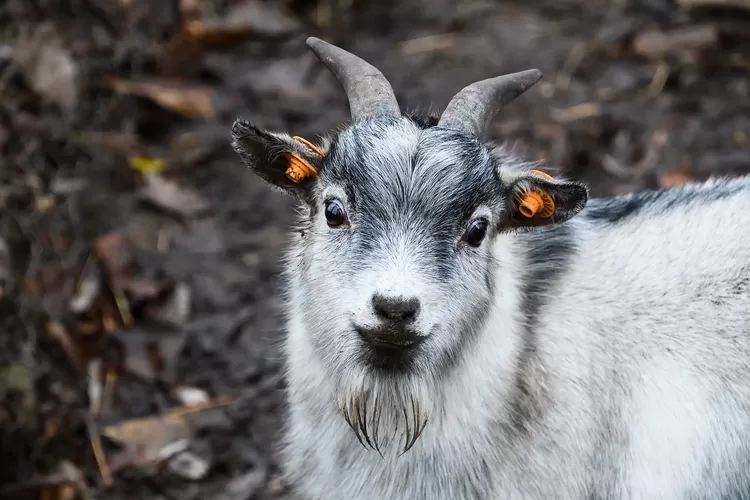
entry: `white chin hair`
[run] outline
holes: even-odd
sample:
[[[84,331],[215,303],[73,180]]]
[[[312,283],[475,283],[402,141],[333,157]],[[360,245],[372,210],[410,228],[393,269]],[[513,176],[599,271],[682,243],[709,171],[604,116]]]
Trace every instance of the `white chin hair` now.
[[[418,376],[393,378],[380,376],[361,370],[357,370],[342,377],[339,382],[336,396],[339,409],[347,422],[354,432],[352,439],[357,439],[365,448],[374,450],[382,455],[387,452],[401,454],[407,452],[417,441],[428,422],[433,402],[427,384]]]

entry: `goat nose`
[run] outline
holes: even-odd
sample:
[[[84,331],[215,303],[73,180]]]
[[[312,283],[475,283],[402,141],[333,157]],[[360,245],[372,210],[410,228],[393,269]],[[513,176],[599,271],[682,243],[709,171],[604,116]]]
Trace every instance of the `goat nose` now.
[[[394,322],[410,322],[414,320],[419,311],[420,305],[419,300],[415,298],[393,297],[387,297],[377,294],[372,297],[372,302],[373,308],[377,316],[382,319]]]

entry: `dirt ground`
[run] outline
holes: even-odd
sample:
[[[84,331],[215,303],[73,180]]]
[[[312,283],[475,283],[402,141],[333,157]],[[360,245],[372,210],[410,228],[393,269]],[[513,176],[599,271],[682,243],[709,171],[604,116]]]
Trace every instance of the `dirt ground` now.
[[[464,85],[499,74],[535,67],[544,71],[544,79],[500,114],[494,122],[494,136],[527,158],[541,160],[548,171],[586,181],[598,197],[750,171],[750,3],[746,0],[616,0],[608,3],[577,0],[382,0],[263,1],[257,0],[3,0],[0,11],[0,499],[198,499],[236,500],[289,498],[279,475],[274,444],[284,406],[278,345],[281,335],[278,269],[291,212],[288,202],[248,172],[229,148],[229,126],[236,117],[311,138],[348,120],[346,99],[334,79],[305,46],[305,37],[315,35],[365,57],[389,78],[403,107],[440,111]]]

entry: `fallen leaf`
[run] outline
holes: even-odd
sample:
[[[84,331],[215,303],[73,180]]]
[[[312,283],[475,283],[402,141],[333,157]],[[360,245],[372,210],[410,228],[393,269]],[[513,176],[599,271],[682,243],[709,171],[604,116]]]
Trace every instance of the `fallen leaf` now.
[[[91,500],[91,495],[84,474],[72,463],[68,461],[62,461],[47,475],[31,479],[18,484],[0,485],[0,498],[34,498],[28,495],[34,491],[39,491],[39,500],[71,500],[78,498],[85,500]]]
[[[683,8],[688,9],[694,9],[704,7],[711,7],[738,8],[748,10],[750,10],[750,0],[678,0],[678,5]]]
[[[282,7],[257,0],[246,0],[236,4],[228,10],[224,18],[226,22],[238,26],[245,25],[255,36],[267,38],[282,38],[291,36],[302,28],[299,21]]]
[[[76,324],[76,331],[78,335],[82,337],[86,337],[101,334],[103,325],[99,319],[95,319],[90,321],[81,321]]]
[[[679,186],[697,180],[697,178],[692,174],[690,166],[688,163],[681,163],[679,166],[668,171],[659,177],[658,183],[661,188],[667,188]]]
[[[55,195],[43,195],[45,196],[40,196],[36,198],[35,203],[35,207],[38,212],[43,213],[47,211],[54,206],[55,202]]]
[[[156,472],[157,466],[167,459],[173,458],[177,454],[185,451],[191,438],[192,428],[186,418],[192,414],[226,405],[232,401],[228,398],[218,398],[200,405],[174,408],[163,415],[135,419],[105,427],[102,434],[126,447],[126,454],[118,456],[116,469],[129,465],[137,466],[143,470],[150,473]],[[191,464],[186,468],[184,463],[177,465],[177,470],[183,473],[202,475],[202,467]]]
[[[192,406],[208,402],[210,398],[207,392],[199,388],[186,386],[175,387],[173,391],[176,398],[185,406]]]
[[[129,133],[118,133],[90,131],[78,131],[70,134],[69,139],[73,142],[90,146],[100,147],[107,151],[125,154],[133,154],[144,149],[144,146],[141,144],[137,135]]]
[[[127,330],[118,330],[113,333],[113,337],[123,347],[125,358],[125,364],[127,371],[147,380],[154,380],[158,374],[164,376],[165,370],[170,374],[184,342],[184,335],[180,333],[148,330],[140,328],[132,328]]]
[[[93,244],[93,250],[95,255],[100,259],[111,276],[118,276],[125,270],[132,260],[131,250],[126,243],[123,235],[118,232],[111,232],[98,237]]]
[[[158,81],[142,82],[127,80],[114,77],[105,77],[103,83],[105,87],[118,93],[137,95],[150,100],[164,108],[188,118],[209,119],[214,116],[213,102],[209,93],[205,88],[191,87],[175,82],[162,82]]]
[[[652,30],[645,31],[635,36],[632,42],[633,51],[639,55],[651,59],[660,60],[671,54],[677,54],[694,51],[703,51],[716,48],[719,43],[719,32],[716,26],[708,24],[666,31]]]
[[[164,323],[170,326],[179,327],[183,326],[188,321],[191,310],[191,301],[192,295],[190,287],[184,283],[178,283],[163,303],[154,303],[147,306],[147,314],[150,319]]]
[[[34,91],[47,101],[55,103],[68,110],[72,109],[76,104],[78,96],[78,67],[69,51],[64,46],[64,42],[51,24],[43,24],[35,29],[33,34],[24,29],[18,40],[13,54],[15,62]]]
[[[116,425],[108,426],[103,429],[103,435],[121,444],[130,450],[137,461],[134,465],[141,465],[149,468],[159,462],[161,449],[177,441],[189,438],[189,430],[182,415],[167,415],[133,419]]]
[[[70,300],[69,307],[74,313],[79,314],[87,311],[91,308],[98,297],[101,289],[101,284],[98,276],[94,274],[90,274],[83,279],[75,296]]]
[[[9,421],[25,428],[34,428],[36,424],[36,395],[33,381],[29,369],[19,364],[13,364],[0,368],[0,425]]]
[[[6,241],[2,238],[0,238],[0,298],[4,297],[5,288],[10,278],[11,258],[10,250]]]
[[[217,500],[246,500],[254,497],[263,486],[267,479],[268,471],[266,467],[257,467],[246,473],[235,478],[228,482],[223,492],[217,496]]]
[[[250,27],[242,23],[227,23],[223,21],[204,22],[204,21],[195,20],[187,24],[184,29],[186,35],[199,42],[203,47],[210,48],[218,48],[225,47],[242,43],[250,39],[252,35]]]
[[[122,289],[134,300],[146,300],[156,298],[165,288],[168,284],[164,280],[158,282],[151,278],[146,276],[129,276],[122,278]]]
[[[185,218],[189,218],[201,215],[209,210],[210,206],[209,202],[193,190],[175,183],[157,174],[150,174],[145,176],[146,185],[141,192],[141,196],[146,200],[164,210]]]
[[[76,340],[72,338],[67,328],[61,323],[57,321],[49,321],[46,325],[46,330],[49,335],[58,341],[74,365],[80,370],[84,370],[84,358],[79,345]]]
[[[94,415],[98,415],[101,409],[103,392],[102,361],[97,358],[92,360],[88,363],[87,370],[87,384],[89,403],[89,410]]]
[[[199,456],[190,450],[188,440],[181,440],[168,445],[161,450],[159,458],[167,463],[167,468],[174,473],[182,477],[193,480],[199,480],[206,476],[210,468],[210,462],[205,458]]]
[[[201,0],[179,0],[179,10],[181,18],[185,20],[189,20],[196,19],[202,17],[204,9]]]
[[[161,159],[143,158],[136,157],[128,159],[128,164],[130,168],[143,174],[155,173],[159,173],[164,171],[166,167],[165,161]]]

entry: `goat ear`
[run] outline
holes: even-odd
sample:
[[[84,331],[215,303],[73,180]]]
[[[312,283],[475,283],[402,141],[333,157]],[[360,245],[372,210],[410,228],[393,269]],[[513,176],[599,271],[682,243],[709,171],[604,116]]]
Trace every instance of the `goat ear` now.
[[[589,191],[585,185],[578,182],[568,181],[556,181],[551,176],[539,171],[533,170],[525,174],[514,178],[506,184],[506,194],[505,198],[507,219],[506,223],[509,227],[520,228],[529,228],[562,223],[576,215],[584,208],[588,201]]]
[[[246,165],[265,181],[287,192],[304,198],[315,180],[320,170],[325,153],[314,145],[304,139],[283,134],[262,130],[250,123],[243,120],[236,120],[231,128],[232,146]]]

